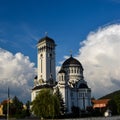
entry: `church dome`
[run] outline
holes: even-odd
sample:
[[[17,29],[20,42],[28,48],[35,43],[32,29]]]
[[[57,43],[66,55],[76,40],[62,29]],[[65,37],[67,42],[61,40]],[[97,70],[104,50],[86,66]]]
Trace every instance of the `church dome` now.
[[[64,67],[67,66],[80,66],[83,70],[82,64],[76,59],[71,56],[70,58],[69,58],[64,62],[62,66]]]
[[[44,41],[49,42],[50,42],[54,44],[55,44],[54,40],[51,38],[47,36],[46,36],[42,38],[37,42],[40,43]]]

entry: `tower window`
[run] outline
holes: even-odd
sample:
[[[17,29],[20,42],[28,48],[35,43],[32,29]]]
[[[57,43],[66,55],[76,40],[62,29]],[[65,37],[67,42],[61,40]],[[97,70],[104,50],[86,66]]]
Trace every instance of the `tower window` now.
[[[41,74],[42,72],[42,62],[43,54],[40,55],[41,63]]]
[[[73,69],[71,69],[71,73],[73,73]]]
[[[50,57],[52,57],[52,54],[50,52]]]
[[[43,54],[41,54],[40,56],[42,59],[43,55]]]
[[[52,71],[51,70],[51,66],[52,58],[52,54],[50,52],[49,56],[50,54],[49,58],[50,56],[50,74]]]
[[[74,73],[76,73],[76,68],[74,68]]]
[[[62,82],[63,80],[63,74],[62,76]]]

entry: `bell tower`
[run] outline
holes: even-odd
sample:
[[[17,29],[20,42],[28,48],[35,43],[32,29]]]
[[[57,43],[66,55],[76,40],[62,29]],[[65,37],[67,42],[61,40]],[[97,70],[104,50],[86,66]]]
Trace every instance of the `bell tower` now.
[[[53,39],[52,39],[47,36],[45,36],[45,37],[39,40],[37,45],[38,51],[37,57],[38,61],[38,74],[37,83],[40,85],[47,84],[54,85],[56,77],[55,66],[55,47],[56,45]]]

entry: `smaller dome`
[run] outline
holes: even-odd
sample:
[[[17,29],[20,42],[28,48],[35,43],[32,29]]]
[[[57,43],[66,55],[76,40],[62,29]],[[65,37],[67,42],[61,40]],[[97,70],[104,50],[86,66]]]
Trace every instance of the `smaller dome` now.
[[[62,69],[57,73],[66,73],[66,71]]]
[[[36,79],[37,79],[37,75],[33,78]]]
[[[82,82],[79,86],[79,88],[88,88],[87,84],[83,83]]]
[[[50,42],[54,44],[55,44],[54,40],[53,39],[48,37],[49,36],[46,36],[42,38],[37,42],[40,43],[44,41],[49,42]]]

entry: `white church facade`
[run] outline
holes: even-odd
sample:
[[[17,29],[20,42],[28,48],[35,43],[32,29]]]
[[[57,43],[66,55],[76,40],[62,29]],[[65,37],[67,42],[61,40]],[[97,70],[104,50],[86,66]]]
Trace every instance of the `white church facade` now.
[[[84,70],[81,63],[71,55],[68,59],[64,61],[59,72],[58,73],[56,78],[56,74],[55,55],[55,49],[56,45],[54,40],[46,36],[46,37],[43,38],[39,40],[37,45],[38,51],[37,57],[38,61],[38,68],[37,75],[34,79],[34,86],[31,93],[31,101],[33,101],[41,89],[46,88],[51,88],[55,89],[58,88],[61,93],[62,97],[66,107],[67,113],[71,113],[72,112],[71,109],[73,106],[77,107],[81,110],[86,110],[87,108],[87,107],[91,106],[91,90],[88,86],[86,81],[84,80],[83,71]],[[57,81],[56,79],[57,77]]]

